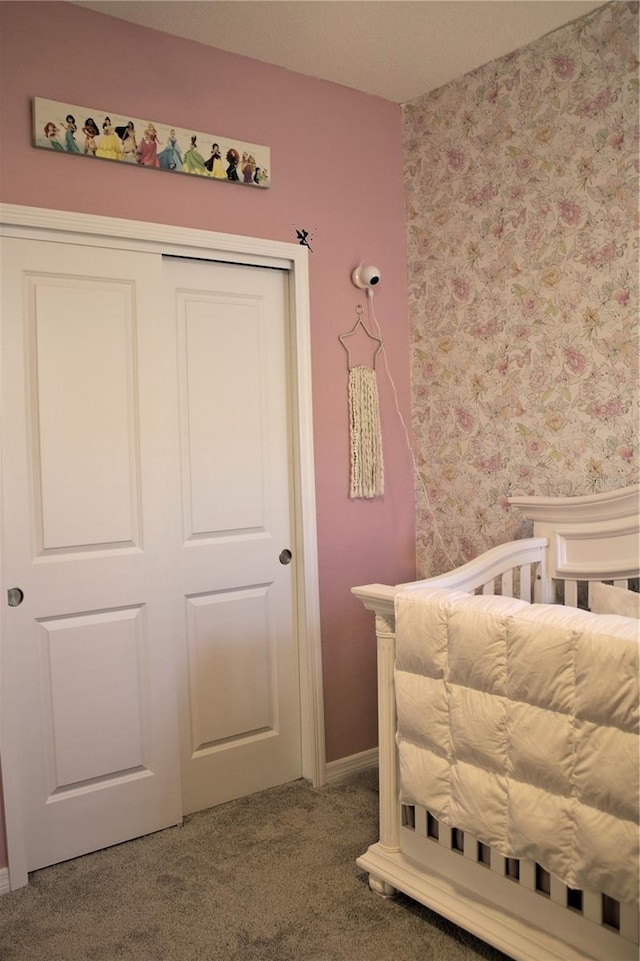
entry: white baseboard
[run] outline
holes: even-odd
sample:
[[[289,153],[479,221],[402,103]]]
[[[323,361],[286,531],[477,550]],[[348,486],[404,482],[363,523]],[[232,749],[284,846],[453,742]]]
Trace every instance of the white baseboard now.
[[[0,868],[0,895],[10,892],[9,876],[9,872],[7,867],[2,867],[4,868]]]
[[[343,778],[358,771],[378,766],[378,747],[366,751],[326,763],[326,782],[329,783]]]

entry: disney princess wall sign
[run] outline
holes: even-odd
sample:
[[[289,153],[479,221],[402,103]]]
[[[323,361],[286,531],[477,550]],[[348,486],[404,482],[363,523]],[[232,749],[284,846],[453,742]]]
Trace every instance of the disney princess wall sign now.
[[[38,98],[33,98],[33,147],[95,159],[109,160],[138,167],[155,169],[262,188],[270,187],[270,151],[268,147],[154,121],[126,116],[115,112]]]

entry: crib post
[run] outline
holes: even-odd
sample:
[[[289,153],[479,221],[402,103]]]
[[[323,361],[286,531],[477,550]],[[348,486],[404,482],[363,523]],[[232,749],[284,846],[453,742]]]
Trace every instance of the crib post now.
[[[376,612],[376,629],[378,656],[379,739],[380,845],[386,852],[398,852],[400,848],[400,835],[401,809],[398,793],[398,779],[395,736],[396,726],[396,715],[394,681],[395,649],[395,619],[393,615]]]

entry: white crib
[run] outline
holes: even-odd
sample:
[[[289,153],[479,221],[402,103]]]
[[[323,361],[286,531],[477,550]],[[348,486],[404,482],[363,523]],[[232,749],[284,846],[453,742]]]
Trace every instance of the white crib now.
[[[510,504],[534,522],[534,537],[501,545],[448,574],[407,585],[371,585],[352,588],[366,608],[375,612],[378,658],[380,817],[379,839],[356,862],[369,874],[371,889],[386,897],[401,891],[489,943],[517,961],[586,961],[636,961],[638,954],[638,904],[619,903],[597,891],[574,891],[533,862],[504,857],[463,831],[439,822],[425,808],[400,804],[394,683],[395,643],[395,597],[400,589],[428,586],[451,588],[471,593],[500,594],[528,601],[588,607],[589,585],[596,580],[627,588],[640,572],[639,487],[573,498],[511,497]]]

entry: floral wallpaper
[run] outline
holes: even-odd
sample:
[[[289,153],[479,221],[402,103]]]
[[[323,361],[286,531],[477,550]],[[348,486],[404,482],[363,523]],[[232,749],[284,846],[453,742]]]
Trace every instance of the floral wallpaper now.
[[[505,500],[511,494],[577,495],[623,487],[638,480],[638,3],[614,2],[409,104],[403,110],[412,350],[413,424],[417,466],[417,557],[419,577],[434,575],[466,561],[498,543],[530,534],[529,526]]]

